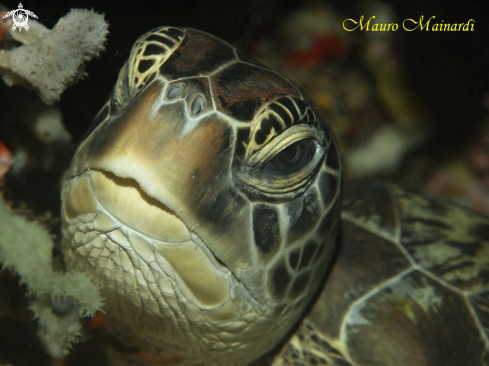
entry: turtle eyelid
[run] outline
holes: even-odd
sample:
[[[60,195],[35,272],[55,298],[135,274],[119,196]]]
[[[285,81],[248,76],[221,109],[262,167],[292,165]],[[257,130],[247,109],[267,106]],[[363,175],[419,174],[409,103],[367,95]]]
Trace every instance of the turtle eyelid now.
[[[197,96],[192,103],[191,107],[191,111],[193,115],[197,115],[205,109],[205,101],[203,97],[201,96]]]
[[[173,99],[176,97],[183,91],[184,87],[183,85],[179,84],[178,84],[169,88],[168,92],[167,93],[167,98],[169,99]]]

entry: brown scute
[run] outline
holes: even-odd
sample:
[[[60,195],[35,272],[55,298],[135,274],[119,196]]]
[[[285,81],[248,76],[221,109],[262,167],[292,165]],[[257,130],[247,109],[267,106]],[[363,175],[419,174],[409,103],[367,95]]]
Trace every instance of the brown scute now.
[[[358,219],[364,219],[372,225],[394,238],[396,232],[396,228],[398,224],[396,211],[391,201],[391,197],[388,190],[383,183],[375,180],[351,180],[344,183],[343,188],[342,211]]]
[[[280,226],[278,213],[275,207],[263,204],[259,204],[253,207],[253,224],[254,240],[256,245],[261,253],[267,254],[277,249],[281,241],[280,234]]]
[[[318,226],[317,235],[318,235],[323,238],[327,236],[336,225],[338,223],[339,219],[340,202],[337,201],[331,208],[331,209],[321,220],[321,221]]]
[[[200,199],[201,195],[196,192],[200,189],[195,190],[195,186],[198,184],[202,187],[208,188],[213,186],[213,181],[218,182],[217,178],[226,171],[225,166],[220,163],[228,163],[229,157],[221,151],[229,146],[230,132],[227,126],[220,125],[212,122],[200,127],[193,135],[189,136],[190,140],[188,144],[185,144],[187,160],[194,162],[194,169],[185,169],[190,178],[192,176],[191,172],[196,168],[199,172],[199,176],[195,177],[196,181],[192,183],[193,178],[186,181],[193,189],[195,193],[191,195],[196,199]],[[189,192],[193,190],[189,186]],[[203,190],[202,194],[205,194]]]
[[[402,226],[401,241],[415,261],[422,267],[456,287],[467,292],[489,291],[489,234],[486,230],[489,225],[489,218],[447,201],[432,196],[419,194],[394,186],[389,186],[393,194],[398,199]]]
[[[214,38],[209,37],[198,32],[187,31],[187,41],[178,49],[180,56],[175,68],[179,72],[190,72],[195,71],[196,66],[203,58],[207,57],[207,54],[215,50],[219,47],[219,42]]]
[[[244,128],[238,128],[237,132],[236,141],[236,147],[235,156],[240,158],[244,157],[244,155],[246,152],[246,147],[248,144],[250,140],[250,129],[251,128],[248,127]]]
[[[255,143],[258,145],[260,145],[264,143],[267,137],[266,133],[262,130],[258,130],[255,135]]]
[[[331,208],[329,212],[324,216],[319,224],[317,232],[317,235],[324,237],[329,234],[338,221],[339,212],[340,208],[340,203],[338,199],[337,202]]]
[[[224,187],[214,199],[209,199],[204,191],[202,198],[198,203],[197,209],[201,222],[212,226],[211,230],[217,233],[222,233],[232,231],[234,227],[239,226],[239,222],[236,221],[236,216],[239,215],[248,208],[248,202],[244,200],[241,196],[237,194],[234,187]],[[243,241],[236,242],[232,245],[244,245],[244,239]]]
[[[443,365],[454,366],[464,365],[477,366],[487,365],[482,359],[486,354],[485,345],[465,300],[462,295],[453,292],[434,280],[418,272],[412,272],[398,282],[393,283],[391,287],[381,291],[365,301],[359,310],[360,321],[356,323],[353,317],[346,327],[350,356],[355,364],[410,366],[414,365],[427,366]]]
[[[326,317],[322,317],[317,320],[322,326],[322,330],[329,336],[334,337],[338,336],[341,323],[349,304],[368,292],[383,284],[388,279],[412,266],[395,244],[379,237],[375,234],[343,219],[342,242],[339,254],[334,263],[332,271],[328,277],[327,284],[318,302],[322,307],[318,312],[330,314]]]
[[[294,96],[300,98],[300,96],[294,87],[285,80],[271,71],[264,70],[250,65],[238,62],[225,68],[213,77],[212,85],[216,96],[218,96],[218,101],[217,105],[218,109],[241,121],[251,121],[256,112],[264,103],[277,97],[285,95]]]
[[[336,177],[331,174],[327,172],[321,172],[319,178],[319,183],[318,183],[324,208],[329,207],[336,194],[338,187],[338,181]]]
[[[489,223],[481,223],[473,226],[469,234],[476,238],[488,238],[489,240]]]
[[[173,79],[181,77],[198,76],[206,76],[228,62],[237,60],[231,47],[222,41],[214,37],[195,30],[187,30],[185,38],[179,47],[160,68],[160,72],[166,77]]]
[[[308,318],[328,339],[347,342],[345,346],[353,365],[435,366],[440,365],[467,365],[480,366],[489,364],[488,332],[489,322],[489,239],[488,231],[489,219],[447,201],[409,191],[393,185],[372,181],[351,181],[345,183],[342,217],[342,244],[326,284]],[[424,270],[420,271],[412,264],[413,259]],[[345,330],[344,337],[339,340],[340,329]],[[456,287],[467,292],[457,291]]]
[[[299,296],[304,292],[309,281],[310,276],[310,272],[304,272],[295,278],[292,286],[290,292],[289,296],[291,299],[295,299]]]
[[[476,294],[469,296],[469,300],[476,314],[479,321],[484,329],[485,333],[487,339],[489,339],[489,291],[484,292]]]
[[[154,44],[148,44],[144,49],[144,54],[145,56],[156,55],[164,54],[166,51],[166,49],[158,45]],[[160,39],[163,40],[163,38]]]
[[[277,305],[274,310],[273,313],[274,316],[280,316],[286,307],[286,304],[279,304],[281,305]]]
[[[292,269],[296,269],[296,267],[297,267],[300,255],[300,249],[298,248],[293,250],[289,253],[289,264]]]
[[[292,279],[292,277],[289,273],[282,258],[275,266],[275,267],[270,270],[268,274],[268,279],[270,291],[274,296],[277,300],[283,298],[285,294]]]
[[[339,159],[337,151],[335,144],[332,141],[331,143],[328,150],[327,156],[325,160],[325,166],[335,170],[339,169],[340,164],[339,163]]]
[[[303,203],[302,212],[295,223],[291,227],[289,231],[288,240],[289,243],[294,241],[302,237],[312,229],[316,224],[319,219],[321,214],[321,210],[318,201],[318,195],[314,186],[311,186],[305,194],[303,199]]]
[[[140,73],[144,73],[148,70],[153,66],[155,61],[153,60],[140,60],[138,64],[138,70]]]
[[[299,270],[303,270],[302,269],[307,267],[308,266],[318,247],[318,244],[312,241],[309,241],[304,247],[302,251],[301,260],[299,266]]]

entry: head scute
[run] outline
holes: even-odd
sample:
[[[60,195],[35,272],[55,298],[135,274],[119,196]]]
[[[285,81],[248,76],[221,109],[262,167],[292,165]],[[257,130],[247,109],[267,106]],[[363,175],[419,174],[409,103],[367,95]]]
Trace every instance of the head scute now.
[[[302,132],[300,135],[316,139],[320,144],[324,144],[324,136],[317,121],[315,114],[305,101],[295,97],[289,96],[284,96],[265,104],[257,114],[257,120],[252,131],[250,142],[247,149],[246,160],[250,166],[255,166],[263,155],[268,154],[270,149],[265,148],[270,142],[278,136],[291,135]]]
[[[159,76],[159,69],[180,46],[185,37],[185,31],[178,28],[162,27],[153,30],[139,37],[132,49],[129,60],[124,65],[119,74],[114,95],[116,100],[119,105],[123,105],[132,98],[152,80]]]

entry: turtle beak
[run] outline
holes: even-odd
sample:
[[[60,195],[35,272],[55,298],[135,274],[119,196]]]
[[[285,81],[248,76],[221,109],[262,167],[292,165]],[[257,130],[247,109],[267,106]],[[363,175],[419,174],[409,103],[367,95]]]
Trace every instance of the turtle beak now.
[[[169,83],[164,87],[159,83],[152,83],[119,114],[110,116],[96,128],[80,146],[74,158],[69,172],[74,178],[90,170],[100,172],[91,186],[98,200],[115,212],[121,222],[128,224],[138,231],[148,236],[169,242],[183,242],[189,240],[189,232],[197,234],[217,258],[232,270],[250,266],[251,256],[248,245],[236,245],[236,237],[244,243],[248,242],[251,230],[239,220],[224,221],[224,217],[240,215],[248,216],[244,202],[231,199],[234,194],[231,176],[232,142],[233,130],[213,108],[212,101],[206,98],[206,85],[189,81],[183,83],[183,89]],[[170,92],[180,88],[180,93],[177,97]]]
[[[82,143],[74,158],[71,171],[74,176],[89,169],[93,170],[97,169],[112,173],[117,177],[134,179],[143,191],[149,196],[169,206],[171,210],[191,215],[186,197],[194,196],[195,182],[215,185],[215,176],[221,176],[225,169],[223,165],[229,166],[230,155],[223,153],[229,145],[231,131],[225,128],[225,123],[220,123],[214,114],[198,119],[190,119],[188,115],[187,104],[191,104],[193,95],[189,92],[181,98],[170,103],[165,103],[162,85],[158,83],[153,83],[121,113],[106,120]]]

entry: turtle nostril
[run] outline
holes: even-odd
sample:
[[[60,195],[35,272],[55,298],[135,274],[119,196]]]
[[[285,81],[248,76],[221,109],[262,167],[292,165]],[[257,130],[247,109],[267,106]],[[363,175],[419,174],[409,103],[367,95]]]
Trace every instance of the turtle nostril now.
[[[173,99],[176,97],[183,91],[184,87],[183,85],[175,85],[171,87],[170,87],[167,93],[167,98],[169,99]]]
[[[205,101],[203,97],[201,96],[197,96],[194,100],[191,107],[191,111],[193,115],[197,115],[202,111],[205,109]]]

